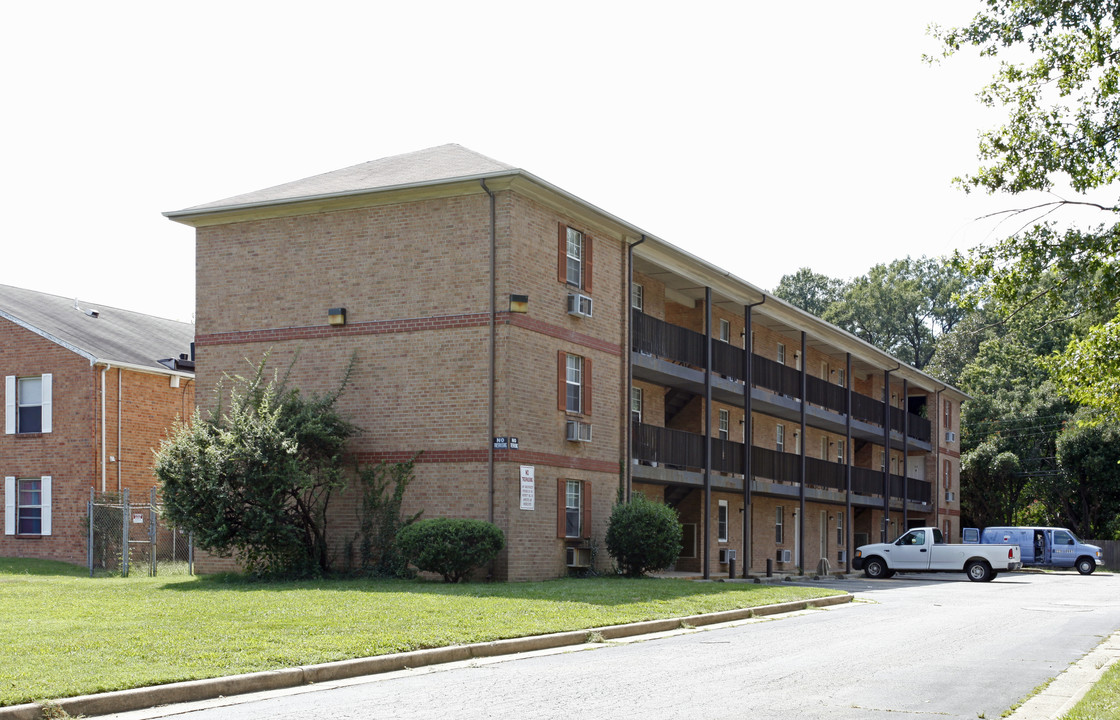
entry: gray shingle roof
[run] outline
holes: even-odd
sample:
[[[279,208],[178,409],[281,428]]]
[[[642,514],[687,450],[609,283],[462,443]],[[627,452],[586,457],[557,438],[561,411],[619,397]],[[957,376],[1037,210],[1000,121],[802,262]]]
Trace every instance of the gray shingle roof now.
[[[515,172],[517,168],[490,158],[456,144],[447,144],[440,146],[380,159],[268,188],[196,206],[167,214],[171,216],[205,210],[280,202],[300,199],[353,193],[432,182]]]
[[[164,371],[169,369],[158,361],[177,357],[181,354],[190,352],[190,344],[194,339],[194,325],[100,305],[90,302],[0,284],[0,315],[90,358],[134,365]],[[98,310],[98,317],[89,316],[84,310]]]

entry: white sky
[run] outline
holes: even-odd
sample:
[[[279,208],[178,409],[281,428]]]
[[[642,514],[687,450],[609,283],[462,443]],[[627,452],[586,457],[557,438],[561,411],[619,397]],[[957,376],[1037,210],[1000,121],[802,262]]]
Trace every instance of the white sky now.
[[[194,307],[193,230],[160,214],[390,155],[453,142],[526,170],[767,290],[801,266],[844,279],[908,254],[937,256],[995,239],[991,222],[973,219],[1011,204],[1010,199],[967,195],[949,185],[952,177],[976,168],[976,130],[993,122],[973,97],[991,70],[965,55],[931,68],[920,57],[938,47],[925,33],[926,23],[962,24],[980,7],[979,0],[906,0],[771,2],[314,2],[6,2],[0,12],[0,46],[4,107],[0,114],[4,252],[0,283],[190,321]]]

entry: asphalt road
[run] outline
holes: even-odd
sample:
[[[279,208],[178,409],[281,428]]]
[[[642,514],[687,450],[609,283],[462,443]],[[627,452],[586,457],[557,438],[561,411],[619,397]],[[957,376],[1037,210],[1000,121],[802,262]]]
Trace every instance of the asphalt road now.
[[[782,718],[875,720],[996,718],[1120,627],[1120,575],[1098,574],[1085,577],[1066,572],[1002,574],[992,583],[971,583],[962,574],[901,575],[888,580],[842,580],[824,583],[856,594],[855,603],[674,635],[571,651],[501,658],[352,680],[322,688],[304,688],[119,715],[120,720],[173,716],[187,720],[456,718]]]

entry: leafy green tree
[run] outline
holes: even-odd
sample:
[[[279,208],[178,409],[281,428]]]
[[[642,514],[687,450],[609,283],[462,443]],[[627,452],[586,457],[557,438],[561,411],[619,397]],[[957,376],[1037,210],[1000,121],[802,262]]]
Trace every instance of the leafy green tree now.
[[[264,381],[266,358],[257,367],[253,378],[236,378],[226,410],[219,406],[205,418],[197,409],[189,422],[176,424],[170,437],[162,443],[155,460],[155,471],[161,482],[164,509],[170,522],[193,532],[198,546],[221,555],[238,553],[248,571],[259,574],[318,574],[330,568],[325,515],[332,493],[343,486],[341,456],[345,442],[358,431],[334,409],[345,382],[334,392],[309,398],[275,378]]]
[[[1008,210],[1024,228],[995,245],[974,250],[968,259],[972,271],[991,280],[982,287],[980,298],[1004,316],[1013,316],[1029,305],[1041,305],[1053,317],[1074,317],[1093,311],[1115,316],[1120,298],[1120,226],[1115,198],[1099,203],[1088,196],[1092,190],[1108,191],[1120,174],[1120,54],[1116,50],[1120,36],[1120,5],[1102,0],[987,0],[983,11],[964,27],[933,29],[947,57],[966,47],[977,48],[981,55],[1001,58],[999,68],[978,96],[985,105],[1007,109],[1006,122],[981,134],[979,149],[981,168],[958,181],[965,189],[1012,193],[1049,192],[1045,199]],[[1120,418],[1120,387],[1114,366],[1099,366],[1099,359],[1114,356],[1117,319],[1110,323],[1095,322],[1083,329],[1077,341],[1064,350],[1055,374],[1065,393]],[[1074,206],[1099,212],[1100,221],[1087,227],[1055,222],[1056,211]],[[1073,191],[1072,200],[1053,193],[1066,185]],[[1067,305],[1071,296],[1077,299],[1073,307]]]
[[[1022,495],[1027,483],[1026,479],[1019,473],[1020,463],[1014,452],[1000,451],[998,441],[985,441],[976,448],[962,455],[961,466],[961,499],[962,513],[967,523],[980,527],[992,525],[1011,525],[1020,506]]]
[[[949,262],[923,257],[915,259],[907,258],[872,267],[866,275],[854,279],[845,286],[839,299],[831,304],[821,317],[922,370],[933,358],[938,337],[952,330],[968,311],[955,302],[954,297],[969,287],[965,277]]]
[[[1062,432],[1057,439],[1057,458],[1061,472],[1056,481],[1047,485],[1049,506],[1060,508],[1062,519],[1082,537],[1108,539],[1115,537],[1120,527],[1120,425],[1115,422],[1084,422],[1090,419],[1083,410]]]
[[[616,504],[612,511],[605,540],[608,552],[615,560],[622,573],[631,577],[639,577],[647,573],[667,568],[676,560],[682,550],[683,528],[675,510],[667,505],[650,500],[640,493],[634,493],[629,503]]]
[[[803,267],[793,274],[784,275],[773,292],[774,296],[786,301],[818,317],[822,317],[831,305],[840,299],[845,285],[844,281],[813,272],[809,267]]]

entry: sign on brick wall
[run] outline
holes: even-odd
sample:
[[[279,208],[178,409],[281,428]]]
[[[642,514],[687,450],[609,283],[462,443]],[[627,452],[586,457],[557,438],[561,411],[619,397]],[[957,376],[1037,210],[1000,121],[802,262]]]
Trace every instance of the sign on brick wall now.
[[[533,466],[520,466],[520,509],[525,510],[535,510],[535,470]]]

